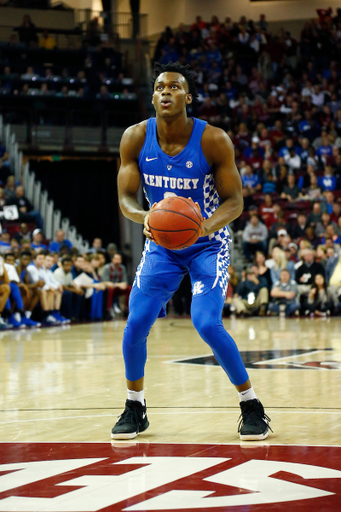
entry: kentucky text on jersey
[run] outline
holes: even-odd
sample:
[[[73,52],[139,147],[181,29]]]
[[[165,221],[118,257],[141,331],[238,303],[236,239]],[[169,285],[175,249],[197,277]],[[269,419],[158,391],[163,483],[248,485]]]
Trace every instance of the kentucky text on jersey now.
[[[176,190],[190,190],[197,189],[197,184],[198,186],[199,179],[185,178],[179,178],[171,177],[156,175],[149,175],[143,172],[144,181],[146,185],[162,188]]]

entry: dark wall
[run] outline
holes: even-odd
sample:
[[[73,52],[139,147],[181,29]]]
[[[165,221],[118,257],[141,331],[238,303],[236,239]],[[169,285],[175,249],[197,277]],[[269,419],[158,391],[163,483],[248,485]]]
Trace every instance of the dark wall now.
[[[61,210],[62,218],[68,217],[70,222],[90,245],[95,237],[102,238],[104,245],[113,241],[119,246],[120,242],[117,189],[117,168],[116,161],[88,160],[64,160],[57,162],[51,162],[44,160],[39,162],[35,160],[30,160],[30,170],[36,172],[36,178],[42,182],[42,190],[47,190],[50,198],[54,201],[55,208]]]

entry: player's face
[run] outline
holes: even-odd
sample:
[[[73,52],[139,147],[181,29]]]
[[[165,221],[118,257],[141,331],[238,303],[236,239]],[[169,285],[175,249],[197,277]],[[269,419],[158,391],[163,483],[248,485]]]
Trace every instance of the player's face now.
[[[154,90],[152,101],[157,114],[163,117],[169,117],[185,111],[186,105],[192,103],[192,96],[188,92],[188,85],[184,76],[175,72],[164,72],[159,75],[155,81]]]

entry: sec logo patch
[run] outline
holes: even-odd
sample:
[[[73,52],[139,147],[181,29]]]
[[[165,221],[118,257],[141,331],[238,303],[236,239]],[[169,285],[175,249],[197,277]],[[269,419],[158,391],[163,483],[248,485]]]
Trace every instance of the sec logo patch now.
[[[6,443],[1,445],[0,484],[0,511],[86,511],[103,511],[107,512],[126,511],[180,510],[184,511],[239,510],[270,512],[286,512],[290,506],[290,512],[319,511],[337,512],[341,510],[341,447],[245,445],[179,445],[135,443],[110,444],[102,443],[26,443],[22,444]]]

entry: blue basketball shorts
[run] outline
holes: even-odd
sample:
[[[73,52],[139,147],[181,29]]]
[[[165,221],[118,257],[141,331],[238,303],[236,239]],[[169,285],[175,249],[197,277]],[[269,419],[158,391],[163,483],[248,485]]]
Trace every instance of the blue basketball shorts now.
[[[162,305],[159,317],[165,316],[165,308],[167,303],[178,288],[184,275],[189,272],[191,280],[193,298],[200,295],[204,295],[215,289],[215,295],[221,297],[221,307],[223,307],[228,285],[228,268],[230,261],[228,240],[216,241],[205,241],[201,243],[197,243],[188,248],[177,251],[168,250],[147,239],[145,245],[143,255],[137,270],[133,288],[137,287],[145,294],[159,299]],[[220,289],[218,295],[216,289]]]

